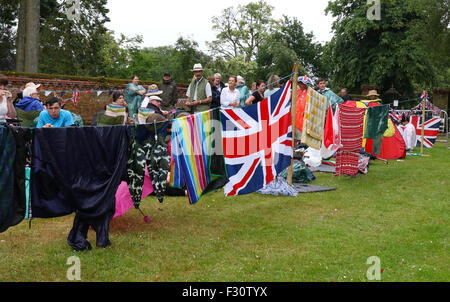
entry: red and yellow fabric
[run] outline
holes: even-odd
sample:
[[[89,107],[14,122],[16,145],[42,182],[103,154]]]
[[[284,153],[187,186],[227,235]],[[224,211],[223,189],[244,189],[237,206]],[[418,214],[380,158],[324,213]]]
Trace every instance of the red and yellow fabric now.
[[[305,90],[297,89],[297,93],[296,114],[296,121],[295,123],[298,130],[303,131],[304,112],[305,110],[307,99],[308,94],[308,90],[307,89]]]

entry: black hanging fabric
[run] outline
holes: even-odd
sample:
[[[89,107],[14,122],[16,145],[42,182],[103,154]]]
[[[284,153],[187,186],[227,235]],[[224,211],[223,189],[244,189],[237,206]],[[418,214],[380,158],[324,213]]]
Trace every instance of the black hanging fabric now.
[[[16,150],[16,146],[13,134],[7,126],[0,126],[0,232],[6,231],[10,226],[11,217],[13,216],[13,211],[14,181],[14,159]]]
[[[126,166],[128,158],[128,149],[130,134],[129,127],[122,126],[103,127],[65,128],[36,129],[33,144],[32,173],[31,182],[32,212],[34,218],[48,218],[64,216],[76,212],[73,227],[68,237],[68,244],[76,250],[90,249],[91,245],[86,239],[88,230],[90,225],[96,232],[97,240],[96,245],[102,247],[110,246],[109,235],[109,223],[115,212],[115,194],[122,179],[126,174]]]
[[[30,158],[30,147],[32,134],[32,130],[26,128],[16,127],[11,127],[5,124],[0,127],[0,233],[5,231],[9,228],[17,225],[24,219],[26,210],[25,173],[25,167]]]

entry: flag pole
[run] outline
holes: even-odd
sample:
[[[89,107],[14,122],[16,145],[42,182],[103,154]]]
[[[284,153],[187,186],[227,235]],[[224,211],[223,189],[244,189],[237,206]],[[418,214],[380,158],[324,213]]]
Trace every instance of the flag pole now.
[[[291,106],[292,128],[292,148],[294,153],[295,145],[295,138],[296,128],[295,124],[296,116],[296,111],[297,93],[298,71],[298,67],[297,63],[294,63],[293,70],[294,75],[293,73],[291,100]],[[292,185],[294,157],[292,157],[291,162],[291,164],[288,169],[287,181],[289,185]]]
[[[425,108],[427,100],[427,99],[426,95],[423,99],[422,114],[422,121],[421,138],[421,150],[420,152],[423,156],[424,139],[424,134],[425,116]],[[425,96],[425,93],[424,94]]]

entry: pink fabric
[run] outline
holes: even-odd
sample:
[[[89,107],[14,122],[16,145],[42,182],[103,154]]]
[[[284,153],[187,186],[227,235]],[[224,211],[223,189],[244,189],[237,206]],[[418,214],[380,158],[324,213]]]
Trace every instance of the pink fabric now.
[[[116,198],[116,210],[115,214],[113,218],[115,218],[124,215],[129,209],[133,207],[133,204],[130,192],[129,191],[127,182],[122,182],[119,186],[115,196]],[[142,195],[142,200],[154,191],[150,177],[146,166],[145,171],[145,176]]]

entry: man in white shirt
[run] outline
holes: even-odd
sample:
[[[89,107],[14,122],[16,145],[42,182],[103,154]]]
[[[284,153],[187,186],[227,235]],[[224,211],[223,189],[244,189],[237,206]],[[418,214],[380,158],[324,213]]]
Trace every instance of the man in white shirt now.
[[[409,151],[415,148],[417,144],[416,129],[408,120],[404,115],[401,122],[401,126],[399,128],[406,145],[406,151]]]

